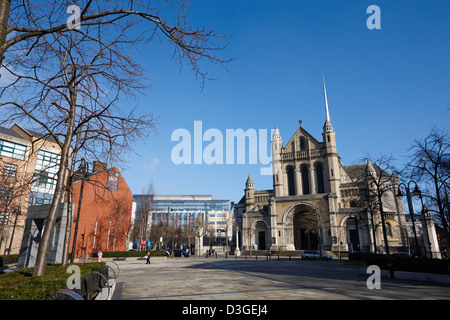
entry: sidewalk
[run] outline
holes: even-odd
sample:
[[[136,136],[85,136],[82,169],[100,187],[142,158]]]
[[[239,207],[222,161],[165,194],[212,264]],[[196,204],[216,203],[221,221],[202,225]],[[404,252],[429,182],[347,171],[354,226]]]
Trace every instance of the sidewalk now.
[[[347,265],[338,261],[307,261],[282,259],[262,260],[240,258],[236,259],[219,258],[172,258],[166,261],[156,261],[147,266],[144,261],[117,261],[120,271],[112,300],[231,300],[328,300],[391,299],[450,299],[450,292],[448,285],[426,283],[402,280],[382,279],[381,290],[368,290],[366,283],[368,276],[360,274],[360,267]]]

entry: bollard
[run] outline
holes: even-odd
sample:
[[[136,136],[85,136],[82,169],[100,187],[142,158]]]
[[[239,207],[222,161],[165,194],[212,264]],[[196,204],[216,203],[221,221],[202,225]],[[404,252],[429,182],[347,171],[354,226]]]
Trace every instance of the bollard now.
[[[291,255],[289,255],[289,261],[291,261]]]

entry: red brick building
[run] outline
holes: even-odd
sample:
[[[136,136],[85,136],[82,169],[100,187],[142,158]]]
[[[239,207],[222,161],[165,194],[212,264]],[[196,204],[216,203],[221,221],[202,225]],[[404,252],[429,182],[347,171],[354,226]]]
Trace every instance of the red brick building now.
[[[127,241],[130,225],[133,196],[128,186],[117,168],[106,169],[106,164],[99,162],[94,162],[93,169],[93,173],[88,175],[83,187],[81,208],[76,239],[76,243],[75,258],[87,255],[91,256],[93,252],[120,251],[126,250]],[[76,225],[82,180],[80,180],[74,183],[72,200],[74,207],[73,219],[69,249],[71,253],[73,249],[73,242]]]

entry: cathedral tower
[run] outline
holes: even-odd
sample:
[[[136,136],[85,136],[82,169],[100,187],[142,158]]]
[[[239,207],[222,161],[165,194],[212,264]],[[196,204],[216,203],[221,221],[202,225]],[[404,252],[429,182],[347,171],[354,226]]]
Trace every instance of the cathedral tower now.
[[[246,208],[246,212],[249,212],[252,207],[254,206],[255,202],[254,191],[255,193],[255,187],[254,182],[251,176],[251,174],[250,173],[246,182],[246,188],[244,189],[245,193],[245,200]]]
[[[283,176],[282,171],[281,154],[283,146],[283,142],[281,136],[277,127],[275,125],[275,129],[272,136],[271,146],[272,150],[272,158],[273,180],[273,184],[274,188],[275,196],[282,196],[284,191],[283,188]]]
[[[339,156],[337,152],[335,133],[332,125],[330,119],[325,82],[323,77],[323,83],[324,97],[326,116],[326,120],[323,127],[323,143],[325,151],[325,155],[327,163],[329,181],[328,185],[330,189],[329,192],[332,193],[337,194],[339,187],[340,182],[339,161]]]

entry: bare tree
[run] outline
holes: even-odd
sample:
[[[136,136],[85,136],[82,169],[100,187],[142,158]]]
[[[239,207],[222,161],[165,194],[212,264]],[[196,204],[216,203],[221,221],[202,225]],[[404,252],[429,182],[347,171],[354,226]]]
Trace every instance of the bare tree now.
[[[78,148],[75,154],[79,157],[98,157],[108,162],[124,160],[120,157],[132,151],[131,145],[137,139],[145,137],[156,126],[154,115],[138,115],[134,109],[126,113],[119,104],[142,93],[146,89],[144,71],[128,54],[137,44],[146,43],[157,37],[164,38],[174,45],[176,58],[181,63],[187,60],[194,72],[203,82],[211,78],[199,66],[202,60],[223,64],[225,60],[217,58],[216,53],[225,47],[217,44],[212,40],[222,37],[213,32],[191,28],[185,16],[187,3],[183,1],[168,2],[174,13],[174,26],[166,22],[171,18],[162,18],[159,8],[131,1],[121,1],[112,3],[88,0],[76,2],[83,8],[80,14],[82,29],[70,28],[60,21],[66,14],[69,3],[65,1],[54,1],[45,6],[35,5],[28,1],[13,5],[7,14],[7,6],[0,7],[0,27],[5,25],[6,14],[9,20],[4,43],[0,43],[0,56],[4,55],[3,66],[12,76],[12,80],[0,93],[3,101],[0,106],[9,120],[27,122],[30,126],[45,129],[47,137],[52,137],[60,144],[61,157],[54,196],[39,250],[34,275],[39,276],[44,273],[51,235],[59,207],[64,195],[69,164],[73,160],[74,148]],[[134,37],[130,37],[141,20],[152,25]],[[78,146],[74,147],[75,136],[79,138]],[[0,42],[5,33],[3,28],[0,32]]]
[[[221,59],[217,54],[227,46],[219,40],[230,37],[227,35],[221,35],[211,30],[190,25],[188,17],[188,10],[189,2],[185,0],[150,1],[120,0],[115,1],[81,0],[72,1],[66,0],[49,0],[46,4],[29,1],[18,1],[13,3],[9,0],[3,0],[0,6],[0,64],[10,51],[22,43],[27,41],[26,54],[30,53],[35,49],[35,45],[44,37],[55,34],[66,34],[75,31],[82,32],[78,29],[73,29],[77,22],[92,31],[93,40],[102,33],[112,31],[122,33],[122,43],[125,33],[120,32],[128,27],[143,24],[145,29],[132,41],[146,44],[155,38],[168,40],[174,47],[174,58],[180,62],[180,66],[185,61],[190,65],[195,75],[202,79],[202,84],[206,80],[213,79],[200,66],[200,62],[204,60],[222,65],[233,59]],[[78,21],[69,21],[68,12],[79,14]]]
[[[392,156],[382,155],[375,160],[371,160],[369,155],[366,159],[367,163],[366,168],[359,179],[366,182],[367,188],[368,198],[366,199],[369,203],[369,209],[372,213],[372,219],[374,224],[374,211],[377,210],[380,218],[382,229],[383,239],[386,253],[390,254],[387,234],[387,230],[385,206],[389,201],[389,197],[394,196],[396,191],[393,185],[398,185],[397,181],[398,179],[397,171],[393,166],[393,162],[394,160]],[[376,239],[374,236],[374,240],[376,243]]]
[[[424,189],[422,193],[426,201],[430,211],[435,213],[438,217],[438,222],[443,228],[450,240],[450,219],[448,213],[448,194],[450,190],[450,134],[445,130],[440,130],[433,128],[427,137],[422,140],[415,140],[409,151],[410,153],[406,176],[422,185]]]
[[[124,216],[125,218],[130,211],[131,213],[131,203],[124,197],[113,197],[113,201],[109,203],[111,210],[110,221],[113,225],[113,230],[112,235],[113,241],[112,250],[115,251],[116,249],[116,241],[118,234],[118,230],[122,233],[129,230],[128,225],[128,221],[123,219]],[[108,241],[109,243],[109,238]]]

